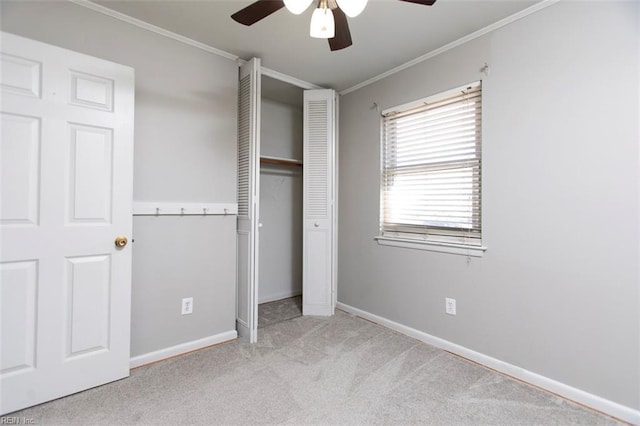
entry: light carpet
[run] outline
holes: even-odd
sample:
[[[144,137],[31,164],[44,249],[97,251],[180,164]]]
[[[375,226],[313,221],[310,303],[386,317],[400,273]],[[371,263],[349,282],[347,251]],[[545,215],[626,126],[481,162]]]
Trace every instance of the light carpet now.
[[[36,424],[80,424],[84,425],[151,424],[218,424],[239,425],[262,424],[355,424],[488,425],[599,425],[617,424],[612,419],[459,358],[436,348],[351,315],[339,311],[331,318],[299,317],[261,329],[258,343],[252,345],[240,339],[133,370],[130,378],[12,414],[22,418],[33,419]]]
[[[269,326],[282,321],[291,319],[302,315],[302,296],[296,296],[275,301],[264,303],[258,305],[258,328]]]

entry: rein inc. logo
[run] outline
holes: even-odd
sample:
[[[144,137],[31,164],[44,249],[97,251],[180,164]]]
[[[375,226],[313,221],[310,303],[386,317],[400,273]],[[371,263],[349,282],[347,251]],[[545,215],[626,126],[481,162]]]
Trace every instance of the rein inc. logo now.
[[[15,416],[3,416],[1,417],[0,418],[0,425],[35,425],[36,423],[34,419],[32,418],[23,417]]]

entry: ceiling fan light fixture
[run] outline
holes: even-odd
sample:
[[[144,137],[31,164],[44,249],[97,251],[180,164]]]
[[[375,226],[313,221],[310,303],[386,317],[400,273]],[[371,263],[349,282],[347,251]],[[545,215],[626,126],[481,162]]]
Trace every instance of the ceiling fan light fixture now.
[[[285,7],[292,13],[296,15],[299,15],[305,11],[309,6],[313,0],[284,0]]]
[[[337,4],[342,11],[349,17],[355,17],[359,15],[363,11],[367,4],[368,0],[337,0]]]
[[[333,14],[330,8],[325,7],[323,8],[318,8],[314,10],[311,20],[310,29],[310,36],[316,38],[323,38],[327,39],[335,37],[335,23]]]

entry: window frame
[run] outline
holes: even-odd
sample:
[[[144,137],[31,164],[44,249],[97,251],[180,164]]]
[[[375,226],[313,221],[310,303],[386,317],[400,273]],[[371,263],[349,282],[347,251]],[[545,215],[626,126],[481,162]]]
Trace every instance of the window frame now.
[[[436,103],[451,98],[462,91],[472,88],[480,88],[480,107],[482,112],[483,94],[482,79],[452,89],[443,91],[421,99],[386,109],[381,112],[380,123],[380,154],[379,187],[380,191],[379,206],[379,226],[378,235],[374,239],[381,245],[400,247],[448,253],[477,257],[482,257],[487,248],[482,245],[482,154],[477,161],[480,173],[479,182],[479,199],[478,212],[480,223],[479,230],[472,238],[466,237],[464,232],[459,228],[454,227],[424,226],[425,232],[414,232],[401,230],[401,224],[398,231],[383,229],[383,219],[384,201],[383,194],[385,187],[385,118],[392,114],[402,114],[408,111],[422,107],[430,103]],[[480,120],[480,131],[479,151],[482,151],[482,114]],[[447,235],[438,235],[437,229],[445,229]],[[464,167],[456,167],[457,171]],[[430,172],[425,170],[425,174]]]

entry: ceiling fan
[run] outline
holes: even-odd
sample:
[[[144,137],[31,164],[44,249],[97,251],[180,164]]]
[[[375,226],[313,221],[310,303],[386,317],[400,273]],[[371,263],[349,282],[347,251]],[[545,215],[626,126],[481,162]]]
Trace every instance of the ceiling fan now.
[[[347,17],[356,17],[366,6],[367,0],[319,0],[311,19],[310,36],[320,38],[327,38],[331,51],[343,49],[352,45],[352,41],[347,19]],[[295,14],[302,14],[314,0],[258,0],[233,14],[231,18],[240,23],[249,26],[263,19],[284,7]],[[406,2],[429,6],[433,5],[436,0],[399,0]]]

